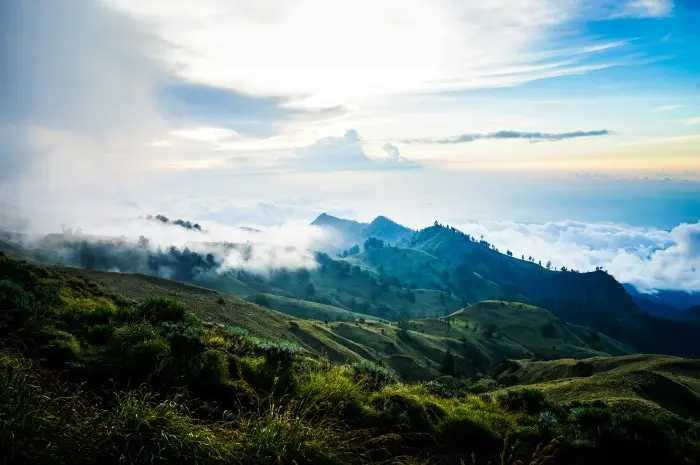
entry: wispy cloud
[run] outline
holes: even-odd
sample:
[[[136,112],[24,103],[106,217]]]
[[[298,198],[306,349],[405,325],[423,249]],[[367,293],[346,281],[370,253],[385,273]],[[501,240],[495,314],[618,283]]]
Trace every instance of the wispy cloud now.
[[[687,118],[679,120],[678,120],[682,125],[686,126],[690,126],[699,125],[700,123],[700,117],[689,117],[691,118]]]
[[[672,111],[683,107],[683,105],[676,104],[674,105],[670,105],[662,106],[657,108],[657,111]]]
[[[640,17],[659,18],[666,17],[672,14],[674,7],[674,0],[629,0],[624,6],[619,16],[632,17]]]
[[[491,133],[470,133],[444,138],[412,139],[404,141],[407,143],[424,143],[447,144],[456,144],[472,142],[480,140],[527,140],[531,142],[560,141],[568,139],[591,137],[606,136],[615,134],[612,130],[603,129],[602,130],[586,131],[579,131],[559,133],[527,132],[504,130]]]

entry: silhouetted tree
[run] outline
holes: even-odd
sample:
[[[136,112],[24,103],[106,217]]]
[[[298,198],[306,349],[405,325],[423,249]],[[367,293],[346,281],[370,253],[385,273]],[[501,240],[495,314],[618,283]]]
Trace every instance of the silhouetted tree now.
[[[313,283],[309,282],[306,288],[306,294],[307,296],[311,296],[315,295],[316,291],[315,286],[314,287]]]
[[[450,376],[455,376],[455,362],[453,354],[451,353],[451,349],[448,348],[445,352],[443,360],[441,366],[440,370],[442,374]]]
[[[365,241],[364,246],[364,250],[367,252],[378,249],[383,248],[385,244],[384,243],[381,239],[371,237]]]

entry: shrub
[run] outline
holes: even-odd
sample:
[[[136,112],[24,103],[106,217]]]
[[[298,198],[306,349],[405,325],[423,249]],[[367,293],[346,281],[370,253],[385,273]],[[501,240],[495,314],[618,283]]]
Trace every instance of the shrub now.
[[[131,325],[126,325],[116,328],[113,333],[111,340],[112,347],[118,352],[127,352],[134,346],[147,340],[159,337],[159,335],[155,327],[145,322]]]
[[[179,322],[184,321],[188,313],[188,310],[184,303],[172,298],[164,297],[155,297],[147,300],[141,305],[139,309],[144,318],[159,322]]]
[[[138,343],[131,347],[127,353],[130,358],[132,363],[137,367],[141,368],[145,371],[151,371],[157,364],[160,360],[168,356],[170,352],[170,347],[165,339],[161,337],[154,337]]]
[[[101,306],[85,312],[81,316],[82,321],[89,326],[100,324],[105,324],[109,323],[114,311],[108,307],[104,306]]]
[[[205,332],[203,327],[199,326],[192,326],[180,324],[166,323],[162,325],[164,334],[170,345],[175,356],[187,356],[199,353],[203,351],[205,346],[204,337]]]
[[[305,412],[295,410],[296,405],[284,409],[271,407],[256,414],[246,417],[241,421],[234,441],[236,453],[247,464],[294,464],[311,463],[328,465],[369,462],[367,442],[361,434],[342,431],[334,421],[324,416],[307,419]]]
[[[431,380],[422,384],[429,392],[437,397],[444,398],[450,398],[454,396],[454,391],[446,386],[446,385],[435,380]]]
[[[541,391],[529,388],[523,389],[513,389],[498,398],[499,403],[506,409],[513,411],[523,410],[531,414],[543,411],[548,405],[544,395]]]
[[[109,413],[105,421],[112,432],[110,436],[111,447],[104,452],[116,451],[119,463],[225,463],[238,462],[233,454],[233,445],[228,434],[215,425],[203,425],[194,420],[175,398],[157,403],[148,393],[127,394],[119,393],[117,397],[115,406]]]
[[[7,280],[0,280],[0,310],[18,310],[22,312],[30,311],[31,297],[29,293],[25,291],[22,287],[15,283]]]
[[[388,368],[380,366],[372,362],[365,360],[351,364],[355,377],[366,381],[371,389],[378,389],[387,385],[396,383],[398,380],[396,373],[392,370]]]
[[[39,355],[50,361],[59,362],[75,361],[81,358],[82,352],[81,345],[74,335],[64,331],[60,331],[53,328],[45,328],[42,335],[48,339],[48,343],[43,347],[39,349]]]
[[[120,307],[115,310],[113,314],[113,318],[116,323],[134,323],[142,319],[142,316],[138,308],[128,306],[126,307]]]
[[[363,385],[355,380],[352,371],[342,366],[336,366],[326,369],[317,366],[299,377],[296,395],[302,400],[322,409],[338,411],[349,408],[354,409],[356,413],[360,410],[364,398]]]
[[[253,352],[264,354],[270,359],[276,361],[283,361],[287,362],[292,360],[294,356],[301,351],[300,345],[287,341],[270,341],[265,339],[254,337],[250,337],[246,339],[246,343]]]
[[[550,411],[544,411],[539,414],[537,423],[540,433],[545,436],[554,436],[559,430],[559,424],[555,414]]]
[[[88,328],[88,340],[93,343],[98,344],[103,344],[107,343],[110,339],[114,331],[114,327],[110,324],[97,324]]]

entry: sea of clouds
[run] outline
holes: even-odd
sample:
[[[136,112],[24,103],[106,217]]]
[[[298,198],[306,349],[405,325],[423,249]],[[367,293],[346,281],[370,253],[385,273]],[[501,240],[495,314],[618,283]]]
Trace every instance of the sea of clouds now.
[[[700,222],[692,224],[681,224],[669,230],[639,227],[610,223],[589,223],[570,221],[539,223],[522,223],[507,221],[483,221],[456,225],[459,229],[478,237],[482,235],[503,252],[510,249],[515,256],[532,256],[543,263],[550,261],[557,268],[564,266],[581,271],[589,271],[601,266],[623,283],[631,283],[641,291],[648,292],[659,289],[680,290],[700,292]]]

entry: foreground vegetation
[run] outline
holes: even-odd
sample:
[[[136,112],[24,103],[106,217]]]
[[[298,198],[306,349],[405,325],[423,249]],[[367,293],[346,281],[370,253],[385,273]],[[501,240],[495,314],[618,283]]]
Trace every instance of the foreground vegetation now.
[[[177,299],[152,296],[139,302],[122,297],[91,281],[67,275],[59,270],[37,267],[0,255],[0,455],[5,463],[204,463],[304,463],[327,464],[364,463],[587,464],[651,463],[680,464],[700,462],[700,423],[668,411],[621,409],[598,400],[552,402],[539,390],[464,382],[448,376],[424,383],[402,383],[392,370],[370,362],[342,364],[312,355],[297,344],[262,338],[239,327],[204,321]]]

